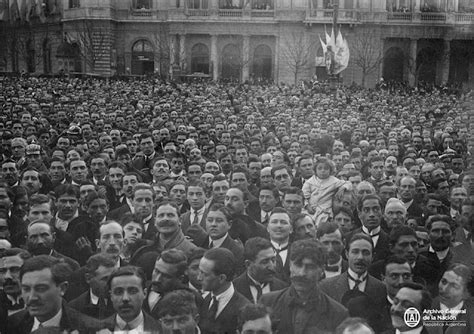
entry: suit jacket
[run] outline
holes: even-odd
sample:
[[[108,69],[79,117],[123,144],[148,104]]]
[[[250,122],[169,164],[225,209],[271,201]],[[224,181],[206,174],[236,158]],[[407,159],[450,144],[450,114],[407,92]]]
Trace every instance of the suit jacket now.
[[[252,304],[254,301],[250,288],[250,279],[248,275],[247,270],[233,281],[234,287],[237,291],[247,298]],[[270,287],[270,291],[275,291],[283,289],[289,285],[287,283],[275,277],[273,277],[269,284]]]
[[[154,217],[153,216],[147,221],[148,225],[146,231],[145,230],[142,236],[142,239],[149,240],[153,240],[155,239],[158,232],[158,231],[155,225]]]
[[[460,226],[456,228],[455,233],[455,242],[459,244],[470,244],[471,240],[469,240],[466,236],[464,229],[462,226]]]
[[[271,309],[273,327],[276,327],[278,333],[299,334],[314,334],[312,333],[325,334],[334,333],[337,326],[345,319],[349,316],[347,309],[342,305],[331,298],[326,294],[318,289],[315,289],[310,295],[307,302],[304,304],[298,299],[295,289],[291,286],[285,289],[271,292],[262,296],[259,302]],[[299,321],[294,321],[295,315],[297,315]]]
[[[453,255],[452,259],[452,263],[462,263],[468,266],[473,270],[474,270],[474,250],[471,245],[471,243],[463,243],[458,245],[452,249]]]
[[[184,234],[186,235],[186,233],[189,227],[192,226],[192,223],[190,219],[191,215],[191,210],[181,216],[181,228]],[[205,231],[206,229],[206,220],[208,212],[208,209],[205,209],[202,218],[199,223],[199,227],[200,225]]]
[[[152,169],[153,159],[148,159],[150,160],[146,161],[144,156],[140,156],[132,160],[132,167],[140,171],[145,177],[143,178],[143,182],[148,183],[150,183],[153,179],[153,178],[150,172]],[[155,157],[157,156],[155,153]]]
[[[262,224],[258,223],[248,216],[243,214],[233,214],[232,217],[232,225],[229,231],[229,233],[233,239],[240,239],[243,245],[250,238],[259,236],[268,239],[270,238],[266,229]]]
[[[376,262],[376,261],[385,259],[389,256],[391,255],[389,243],[389,235],[382,229],[380,229],[380,232],[378,240],[376,245],[373,251],[373,257],[372,262]],[[363,233],[362,228],[358,228],[348,234],[346,240],[349,242],[353,235],[357,233]]]
[[[97,320],[87,316],[69,307],[63,301],[62,310],[62,316],[60,322],[60,332],[65,331],[69,332],[76,331],[80,333],[93,333],[105,327]],[[34,317],[30,315],[27,309],[11,315],[8,319],[7,328],[7,334],[30,334],[34,323]]]
[[[95,305],[91,303],[90,296],[90,291],[85,292],[78,297],[72,300],[68,304],[68,306],[88,316],[101,320],[111,316],[115,311],[113,308],[112,302],[109,300],[107,301],[107,305]]]
[[[461,313],[457,314],[456,318],[457,322],[461,323],[464,325],[458,326],[447,327],[444,332],[442,326],[436,326],[430,327],[430,334],[469,334],[473,333],[474,329],[474,307],[473,302],[469,300],[465,300],[462,309],[466,309],[466,314]],[[440,301],[437,296],[433,301],[431,309],[440,310]]]
[[[147,313],[143,311],[144,320],[144,324],[143,328],[144,332],[151,333],[159,334],[160,333],[159,328],[160,330],[160,323],[148,314]],[[101,322],[102,324],[102,328],[107,329],[112,332],[114,332],[116,321],[116,314],[113,314],[113,315],[105,319]]]
[[[453,257],[454,255],[452,249],[450,249],[446,257],[443,261],[439,261],[439,260],[436,254],[429,251],[429,250],[421,252],[420,254],[427,258],[433,269],[433,273],[436,273],[434,278],[431,278],[431,285],[428,281],[428,288],[434,298],[438,295],[438,286],[440,279],[441,281],[442,276],[449,266],[453,261]]]
[[[413,202],[407,210],[407,217],[416,217],[421,218],[423,215],[423,210],[421,206],[415,201],[413,201]]]
[[[320,289],[333,299],[341,303],[343,297],[349,290],[348,275],[347,271],[335,277],[324,279],[320,282]],[[368,295],[377,306],[381,307],[385,304],[386,294],[387,294],[385,285],[379,280],[369,274],[368,276],[364,293]]]
[[[231,238],[230,235],[227,235],[220,247],[225,248],[229,250],[233,253],[236,263],[236,274],[239,274],[243,272],[244,268],[244,254],[243,245],[239,242]],[[209,238],[206,238],[205,242],[204,243],[199,246],[206,249],[209,249]]]
[[[237,322],[240,309],[244,306],[250,303],[245,297],[238,292],[236,290],[229,302],[219,314],[216,319],[211,319],[209,316],[209,308],[211,300],[211,294],[209,293],[204,300],[204,303],[201,312],[201,318],[199,324],[202,334],[234,334],[238,326]]]
[[[18,306],[18,304],[13,307],[12,303],[8,298],[6,294],[2,289],[0,292],[0,333],[6,333],[8,315],[8,311],[14,311],[14,310],[18,311],[18,312],[24,308],[24,304],[21,298],[20,300],[21,302]]]

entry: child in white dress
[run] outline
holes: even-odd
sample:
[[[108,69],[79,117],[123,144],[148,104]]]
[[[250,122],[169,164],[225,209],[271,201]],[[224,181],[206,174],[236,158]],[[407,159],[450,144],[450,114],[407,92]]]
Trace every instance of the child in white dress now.
[[[314,167],[315,175],[313,176],[305,182],[302,188],[305,200],[306,208],[310,214],[312,214],[317,226],[322,222],[328,221],[328,220],[332,215],[332,203],[333,197],[341,187],[352,188],[351,183],[347,181],[341,180],[333,176],[335,169],[334,163],[326,157],[318,157]]]

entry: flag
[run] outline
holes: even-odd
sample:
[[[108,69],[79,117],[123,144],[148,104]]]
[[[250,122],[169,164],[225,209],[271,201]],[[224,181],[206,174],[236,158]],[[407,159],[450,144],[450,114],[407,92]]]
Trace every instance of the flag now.
[[[10,21],[15,22],[13,21],[17,21],[20,17],[20,15],[19,6],[17,0],[10,0]]]
[[[8,0],[0,0],[0,21],[7,21],[8,19]]]
[[[320,42],[322,46],[324,55],[324,60],[329,74],[332,75],[338,74],[347,68],[350,56],[349,48],[347,41],[343,38],[340,28],[337,36],[335,36],[334,27],[332,27],[331,34],[330,36],[327,32],[326,27],[325,28],[325,41],[324,43],[319,35]]]

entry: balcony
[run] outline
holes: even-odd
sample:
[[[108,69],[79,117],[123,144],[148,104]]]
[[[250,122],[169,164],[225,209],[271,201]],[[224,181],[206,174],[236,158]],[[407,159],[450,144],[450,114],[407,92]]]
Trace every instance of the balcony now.
[[[152,17],[153,15],[153,11],[150,9],[134,9],[131,11],[131,15],[133,16],[142,17]]]
[[[309,20],[311,21],[332,22],[334,14],[334,11],[331,9],[311,9],[309,12],[310,15]],[[338,22],[352,22],[357,20],[358,14],[357,10],[351,9],[340,9],[338,12]]]
[[[79,7],[73,8],[65,9],[63,15],[63,20],[71,20],[87,18],[102,19],[115,19],[115,8],[111,7]]]
[[[242,17],[243,10],[241,9],[219,9],[218,12],[218,16],[221,17]]]

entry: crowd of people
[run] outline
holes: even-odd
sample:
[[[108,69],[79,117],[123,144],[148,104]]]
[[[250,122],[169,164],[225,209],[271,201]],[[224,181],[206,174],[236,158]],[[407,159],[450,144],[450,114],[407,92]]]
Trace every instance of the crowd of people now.
[[[469,153],[469,116],[464,107],[464,95],[438,89],[410,89],[384,84],[372,90],[341,86],[336,96],[323,85],[268,85],[168,82],[157,79],[104,80],[100,79],[1,77],[0,82],[0,134],[2,138],[0,196],[0,333],[210,333],[386,333],[470,333],[474,331],[473,269],[474,176]],[[446,322],[428,323],[427,310],[455,316]],[[418,313],[418,321],[407,321],[407,311]]]

